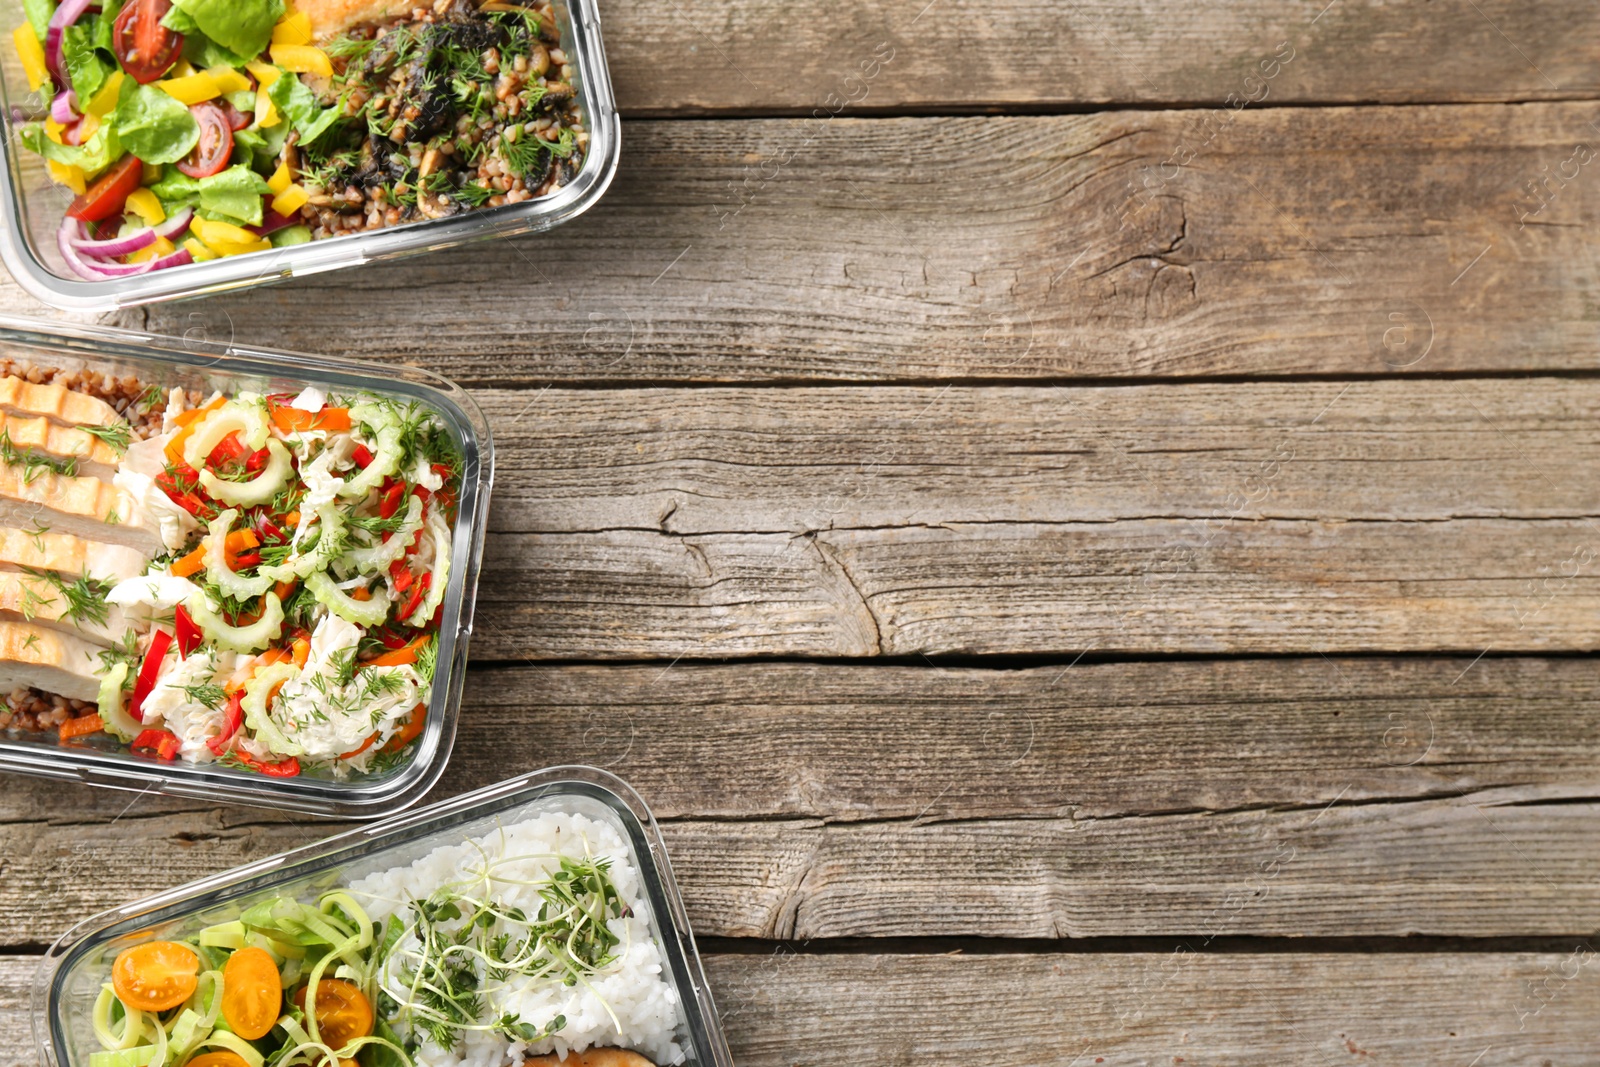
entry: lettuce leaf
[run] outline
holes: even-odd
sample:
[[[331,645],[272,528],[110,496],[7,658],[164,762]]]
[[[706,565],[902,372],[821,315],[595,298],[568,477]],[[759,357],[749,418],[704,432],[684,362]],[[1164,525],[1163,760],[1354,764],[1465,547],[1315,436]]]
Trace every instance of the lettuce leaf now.
[[[26,17],[41,42],[46,39],[48,28],[48,24],[57,6],[54,0],[23,0],[23,6]]]
[[[283,17],[285,10],[284,0],[174,0],[174,11],[180,10],[192,26],[212,41],[240,57],[255,58],[268,47],[274,25]],[[164,20],[169,27],[177,29],[170,21]]]
[[[169,208],[194,207],[204,218],[240,225],[260,225],[263,219],[264,197],[272,192],[266,181],[247,166],[235,165],[215,175],[200,179],[191,178],[175,170],[169,171],[149,189]]]
[[[80,146],[61,145],[49,138],[42,124],[34,123],[23,126],[18,137],[27,149],[52,161],[80,167],[87,175],[92,176],[108,167],[123,155],[115,129],[109,124],[102,124],[93,136]]]
[[[154,85],[140,85],[129,77],[124,82],[114,116],[118,136],[123,146],[146,163],[171,163],[183,158],[194,148],[200,137],[199,125],[185,105]]]
[[[339,105],[323,108],[313,92],[294,74],[286,72],[268,88],[268,97],[279,111],[288,118],[300,135],[299,145],[310,146],[341,117],[343,110]]]
[[[114,67],[98,53],[94,38],[97,24],[85,19],[63,30],[62,41],[62,62],[80,105],[89,100],[104,83]]]

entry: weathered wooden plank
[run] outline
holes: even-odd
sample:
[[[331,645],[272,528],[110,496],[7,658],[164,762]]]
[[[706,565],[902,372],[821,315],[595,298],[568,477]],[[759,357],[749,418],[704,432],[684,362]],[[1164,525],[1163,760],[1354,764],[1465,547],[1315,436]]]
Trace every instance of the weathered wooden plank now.
[[[1084,389],[906,388],[560,391],[479,394],[500,436],[500,479],[480,603],[476,654],[490,659],[822,654],[1188,652],[1580,650],[1600,646],[1597,530],[1600,388],[1588,381],[1555,379],[1153,386]]]
[[[1592,1019],[1600,1004],[1591,948],[1577,946],[1565,952],[1351,954],[1131,953],[992,955],[812,955],[782,949],[772,954],[709,954],[704,962],[736,1061],[754,1065],[854,1065],[862,1061],[963,1065],[997,1047],[1029,1049],[1028,1061],[1060,1067],[1097,1062],[1280,1066],[1370,1057],[1376,1062],[1516,1067],[1544,1063],[1593,1063]],[[3,956],[0,960],[0,1065],[33,1067],[27,998],[35,959]]]
[[[473,674],[457,755],[440,797],[537,766],[581,761],[606,766],[631,781],[666,820],[667,840],[697,928],[705,935],[774,937],[965,936],[1566,934],[1600,924],[1590,873],[1596,858],[1593,791],[1600,741],[1593,727],[1600,683],[1576,660],[1362,660],[1118,664],[1018,671],[808,666],[502,668]],[[16,779],[0,801],[0,853],[5,855],[0,945],[46,942],[82,915],[316,839],[335,827],[285,815]]]
[[[604,15],[611,65],[620,105],[630,116],[783,110],[803,114],[849,101],[870,109],[959,109],[1177,103],[1222,106],[1229,93],[1263,103],[1485,101],[1587,95],[1600,88],[1600,43],[1584,6],[1571,2],[1541,5],[1445,0],[1421,7],[1357,0],[1235,3],[1178,7],[1141,0],[1060,5],[1043,0],[953,1],[928,9],[925,0],[902,0],[830,11],[824,19],[789,4],[727,0],[684,8],[637,1],[607,5]],[[893,57],[878,65],[862,65],[873,55]]]
[[[1514,106],[1248,110],[1198,133],[1192,111],[1045,117],[629,123],[623,169],[608,198],[583,220],[556,232],[327,275],[269,289],[128,313],[122,320],[158,330],[422,364],[474,383],[993,379],[1593,368],[1594,303],[1600,255],[1581,223],[1600,212],[1600,191],[1573,146],[1594,141],[1600,106],[1568,103]],[[1544,209],[1524,186],[1558,173],[1541,193]]]

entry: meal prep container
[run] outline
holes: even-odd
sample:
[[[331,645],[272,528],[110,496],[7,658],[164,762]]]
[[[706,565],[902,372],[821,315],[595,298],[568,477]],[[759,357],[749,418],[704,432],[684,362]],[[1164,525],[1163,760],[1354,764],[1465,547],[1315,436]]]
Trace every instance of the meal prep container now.
[[[371,818],[391,814],[420,799],[443,773],[455,736],[493,472],[492,440],[486,418],[462,388],[432,373],[398,365],[381,367],[350,361],[163,338],[111,328],[49,324],[46,334],[42,324],[0,315],[0,355],[43,368],[81,369],[139,378],[144,385],[223,391],[296,392],[310,384],[342,391],[358,390],[430,406],[457,441],[464,456],[459,512],[453,533],[451,568],[439,635],[439,654],[426,727],[412,748],[413,758],[379,777],[354,774],[342,781],[305,774],[291,778],[273,778],[214,765],[165,762],[132,753],[108,735],[96,735],[71,744],[61,744],[54,732],[0,731],[0,770],[103,786],[242,803],[337,817]]]
[[[74,193],[50,180],[44,160],[23,148],[16,135],[29,116],[43,116],[51,101],[30,91],[9,37],[11,30],[25,20],[21,0],[0,0],[0,91],[4,137],[0,144],[5,186],[0,195],[0,259],[24,288],[47,305],[74,310],[106,310],[229,290],[450,247],[471,241],[547,230],[584,212],[603,195],[617,170],[621,133],[603,48],[596,0],[553,0],[565,50],[574,60],[576,97],[591,139],[578,177],[553,195],[502,207],[471,210],[450,218],[422,221],[289,247],[183,266],[110,281],[85,281],[66,267],[56,246],[56,232]]]
[[[417,811],[390,822],[353,831],[154,896],[83,921],[60,938],[43,956],[32,990],[33,1031],[43,1067],[82,1067],[98,1047],[91,1024],[93,1004],[118,951],[151,937],[184,937],[207,925],[234,920],[249,905],[281,894],[315,891],[418,860],[439,846],[456,844],[528,817],[557,811],[580,814],[611,824],[628,844],[649,907],[651,925],[682,1010],[676,1039],[686,1053],[685,1067],[733,1067],[660,833],[648,807],[626,783],[602,770],[585,767],[558,767],[525,775]]]

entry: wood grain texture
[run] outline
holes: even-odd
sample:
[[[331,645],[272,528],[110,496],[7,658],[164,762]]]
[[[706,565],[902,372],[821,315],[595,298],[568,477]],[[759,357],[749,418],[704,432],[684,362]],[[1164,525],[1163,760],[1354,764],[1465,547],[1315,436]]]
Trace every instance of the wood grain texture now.
[[[586,217],[558,231],[316,277],[258,291],[125,313],[119,321],[163,332],[416,363],[476,384],[1051,378],[1591,369],[1600,253],[1581,224],[1600,212],[1600,183],[1574,159],[1575,142],[1600,144],[1600,106],[1568,105],[1244,110],[1225,124],[1194,112],[1124,112],[1087,116],[628,123],[623,168],[609,196]],[[1523,186],[1560,170],[1578,177],[1548,186],[1541,212]]]
[[[1519,5],[1501,0],[1445,0],[1421,6],[1385,4],[1374,0],[1243,2],[1185,7],[1140,0],[1059,4],[1047,0],[953,1],[928,9],[925,0],[906,0],[830,10],[825,17],[771,0],[721,0],[685,8],[632,0],[604,5],[607,46],[620,107],[629,115],[788,111],[807,115],[833,97],[876,110],[933,110],[1164,103],[1220,105],[1230,92],[1268,103],[1482,101],[1591,95],[1600,89],[1600,39],[1581,3]],[[1260,63],[1273,57],[1282,41],[1294,48],[1292,61],[1263,82]],[[868,79],[860,62],[885,43],[894,58]]]
[[[474,672],[456,758],[435,800],[538,766],[580,762],[605,766],[629,780],[657,810],[698,932],[733,937],[1245,935],[1566,935],[1600,925],[1592,884],[1600,686],[1579,660],[1322,660],[1292,660],[1102,665],[1022,671],[804,665],[520,668]],[[5,855],[0,945],[45,943],[80,916],[323,837],[333,826],[286,815],[17,779],[0,803],[0,853]]]
[[[1089,1063],[1280,1067],[1286,1063],[1378,1062],[1503,1067],[1594,1064],[1592,1020],[1600,1004],[1592,951],[1384,955],[1200,953],[1181,947],[1170,953],[983,955],[809,955],[783,950],[770,954],[709,954],[704,963],[736,1062],[774,1067],[854,1065],[869,1055],[875,1062],[964,1065],[998,1047],[1031,1049],[1028,1061],[1060,1067]],[[36,959],[4,956],[0,961],[0,1065],[34,1067],[27,999]]]
[[[1598,513],[1600,386],[1586,380],[1543,380],[1150,386],[1088,389],[906,388],[484,392],[478,396],[498,431],[500,465],[474,649],[480,659],[967,653],[1197,652],[1579,650],[1600,646]]]

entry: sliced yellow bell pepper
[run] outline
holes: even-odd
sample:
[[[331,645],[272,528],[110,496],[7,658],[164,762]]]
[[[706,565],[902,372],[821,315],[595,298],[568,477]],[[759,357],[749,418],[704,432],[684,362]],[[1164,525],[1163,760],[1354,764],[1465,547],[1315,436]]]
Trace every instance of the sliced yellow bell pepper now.
[[[64,144],[62,136],[65,127],[53,119],[46,118],[45,127],[47,138],[58,144]]]
[[[166,213],[158,197],[148,188],[140,188],[128,196],[125,207],[136,214],[148,225],[156,225],[166,220]]]
[[[79,121],[78,134],[80,142],[88,140],[97,132],[101,124],[100,118],[92,114],[84,114]]]
[[[312,45],[272,44],[269,53],[274,63],[290,72],[316,74],[330,79],[333,74],[331,60],[324,51]]]
[[[285,216],[294,216],[309,201],[309,193],[302,187],[297,184],[291,186],[285,191],[276,196],[272,201],[272,209]]]
[[[309,45],[312,41],[312,26],[308,16],[300,12],[291,12],[278,22],[272,33],[271,43],[275,45]]]
[[[219,256],[231,256],[250,252],[268,250],[272,247],[270,241],[242,228],[225,223],[196,218],[190,225],[191,232],[208,248]]]
[[[168,72],[168,77],[173,78],[179,78],[188,76],[194,73],[194,69],[188,60],[180,58]]]
[[[166,238],[159,237],[153,243],[128,255],[126,260],[136,263],[143,262],[170,254],[176,250],[176,246]]]
[[[255,112],[257,124],[263,128],[269,128],[277,125],[283,119],[268,95],[267,87],[263,85],[257,91]]]
[[[76,194],[81,195],[87,190],[87,178],[85,172],[80,168],[74,165],[64,164],[54,161],[48,161],[48,170],[54,180],[70,188]]]
[[[250,81],[245,75],[234,68],[226,65],[218,65],[209,68],[204,72],[216,80],[223,93],[229,93],[247,91],[252,87]]]
[[[262,88],[270,87],[284,72],[277,67],[257,60],[253,60],[246,63],[246,68],[257,80]]]
[[[187,237],[182,243],[182,247],[188,249],[195,262],[203,262],[217,258],[216,254],[194,237]]]
[[[293,183],[293,179],[286,160],[281,162],[277,168],[267,180],[267,184],[274,194],[281,194],[288,190]]]
[[[222,96],[223,90],[217,79],[206,70],[180,78],[172,78],[156,82],[157,86],[179,101],[190,106]]]
[[[31,91],[37,91],[51,81],[42,44],[29,23],[24,21],[13,33],[13,39]]]
[[[102,118],[111,113],[117,105],[121,88],[126,75],[119,69],[106,79],[103,85],[92,97],[84,108],[85,114],[93,115]]]

